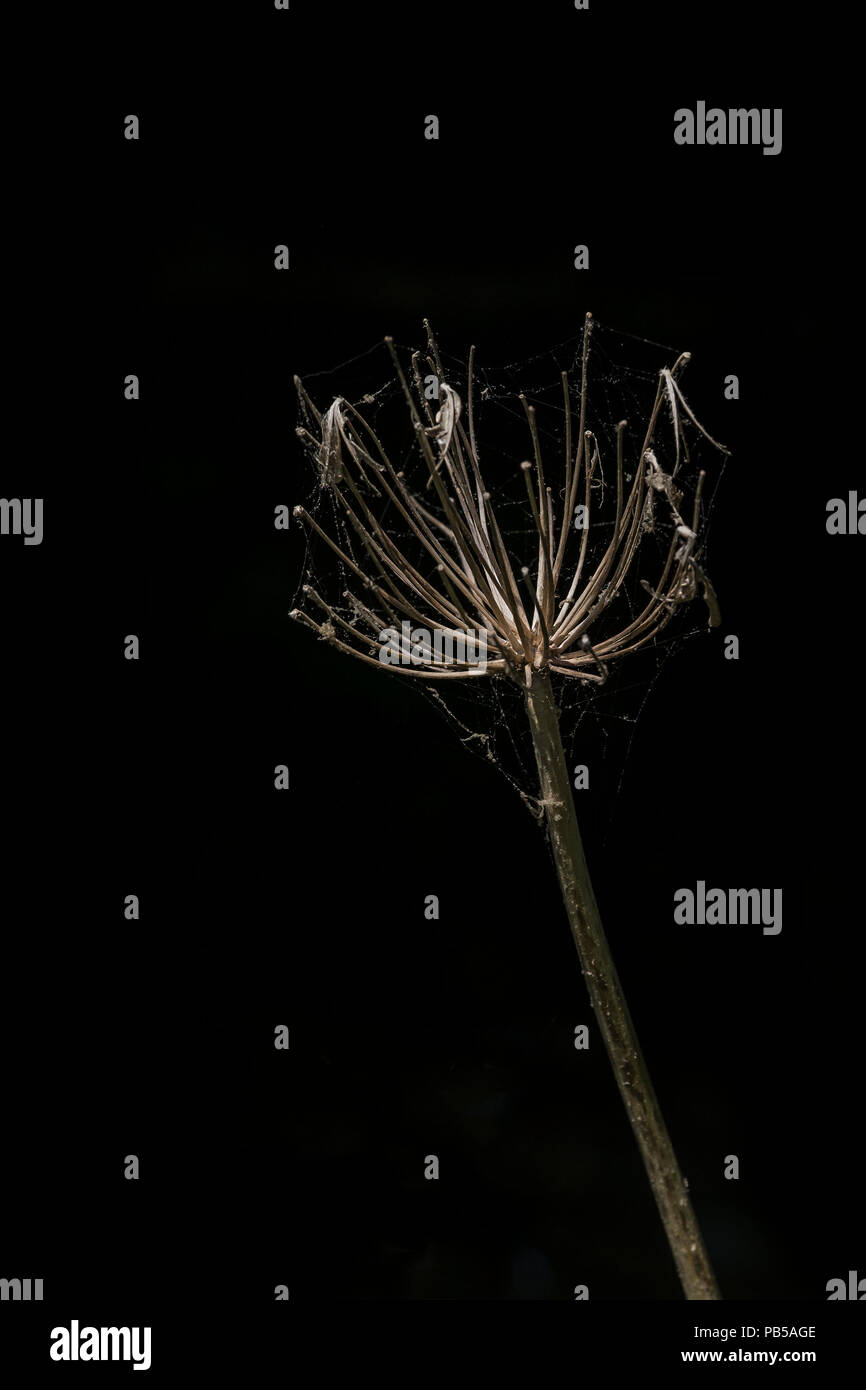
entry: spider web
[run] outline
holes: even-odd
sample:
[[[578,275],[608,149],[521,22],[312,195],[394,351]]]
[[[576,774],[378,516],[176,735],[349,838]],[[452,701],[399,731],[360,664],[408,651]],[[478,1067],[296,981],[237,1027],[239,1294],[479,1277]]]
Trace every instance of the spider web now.
[[[515,574],[526,565],[535,581],[539,542],[519,464],[534,456],[522,396],[534,407],[547,484],[552,488],[557,532],[563,508],[567,419],[561,374],[567,371],[572,390],[572,455],[577,441],[582,332],[528,358],[496,366],[474,360],[473,402],[480,466]],[[569,768],[602,760],[611,795],[609,819],[620,795],[637,724],[669,660],[689,638],[707,630],[707,609],[699,597],[680,605],[662,632],[641,649],[610,663],[607,679],[600,685],[553,673],[562,737]],[[596,437],[599,459],[592,485],[590,543],[585,573],[588,577],[612,534],[616,488],[616,433],[618,421],[629,422],[624,438],[625,495],[640,464],[640,450],[659,384],[659,370],[672,367],[681,350],[613,329],[593,320],[587,375],[586,426]],[[504,676],[438,682],[391,674],[435,705],[470,751],[494,764],[535,816],[540,816],[536,768],[519,686]],[[381,342],[331,369],[303,375],[303,386],[322,414],[339,395],[363,415],[414,492],[432,512],[437,506],[403,391],[387,347]],[[676,479],[681,517],[690,521],[698,472],[705,466],[699,533],[701,567],[712,568],[708,548],[709,523],[726,462],[678,408],[681,444],[671,399],[664,401],[652,445],[661,468]],[[622,629],[646,607],[646,584],[654,585],[661,574],[675,525],[669,506],[649,489],[651,515],[642,532],[637,561],[594,639]],[[312,586],[346,620],[356,616],[344,593],[356,577],[317,535],[308,532],[304,560],[294,597],[296,607],[307,608],[304,586]],[[306,511],[362,569],[370,566],[336,499],[319,476],[305,500]],[[469,360],[452,355],[437,343],[444,381],[460,396],[466,420]],[[379,516],[398,545],[410,555],[415,538],[395,507],[386,505]],[[413,351],[421,353],[421,378],[428,376],[428,343],[412,345],[394,343],[408,381]],[[300,422],[309,424],[309,413],[302,410]]]

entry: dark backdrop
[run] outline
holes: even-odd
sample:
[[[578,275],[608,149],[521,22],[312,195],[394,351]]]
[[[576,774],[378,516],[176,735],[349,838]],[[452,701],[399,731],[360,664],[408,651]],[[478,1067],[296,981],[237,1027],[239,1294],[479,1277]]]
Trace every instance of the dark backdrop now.
[[[333,653],[290,622],[305,541],[272,528],[273,507],[306,499],[312,481],[296,439],[292,376],[334,367],[388,334],[415,344],[429,315],[444,348],[496,364],[529,356],[577,333],[587,308],[605,325],[693,351],[686,392],[700,419],[732,449],[713,520],[711,574],[741,659],[724,661],[720,634],[694,639],[663,667],[621,771],[564,729],[568,754],[593,766],[593,790],[579,806],[598,898],[655,1083],[727,1299],[824,1300],[826,1281],[863,1263],[855,1130],[860,934],[855,851],[860,779],[854,539],[825,535],[825,501],[858,485],[835,329],[844,222],[809,100],[769,56],[776,17],[733,7],[721,32],[693,11],[650,18],[553,6],[515,18],[482,6],[469,33],[461,13],[293,7],[289,15],[210,16],[198,38],[156,14],[115,36],[115,62],[82,97],[68,136],[85,154],[57,175],[56,198],[88,268],[86,317],[67,326],[83,391],[59,427],[65,449],[19,468],[18,495],[46,495],[45,545],[13,554],[5,541],[9,784],[5,1180],[14,1194],[2,1273],[44,1273],[54,1316],[145,1321],[203,1300],[264,1323],[278,1282],[297,1300],[566,1299],[583,1282],[594,1300],[678,1300],[679,1286],[600,1038],[576,1054],[572,1030],[592,1017],[543,838],[513,792],[411,688]],[[696,881],[784,888],[784,931],[674,927],[672,892]],[[784,107],[784,150],[676,148],[672,111],[697,102]],[[140,373],[142,401],[122,401],[122,378]],[[121,659],[125,634],[141,635],[141,661]],[[589,243],[591,271],[571,268],[575,243]],[[122,900],[140,893],[141,922],[124,922]],[[290,766],[291,792],[273,791],[273,766]],[[121,138],[128,111],[142,119],[138,144]],[[290,245],[291,271],[273,270],[273,246]],[[425,1154],[440,1155],[441,1181],[423,1180]],[[141,1181],[122,1178],[127,1153],[141,1156]],[[741,400],[723,401],[726,373],[739,375]],[[426,894],[440,895],[441,920],[424,922]],[[273,1051],[277,1023],[291,1028],[290,1052]],[[438,143],[422,139],[429,111],[442,122]],[[728,1153],[740,1155],[741,1180],[723,1180]]]

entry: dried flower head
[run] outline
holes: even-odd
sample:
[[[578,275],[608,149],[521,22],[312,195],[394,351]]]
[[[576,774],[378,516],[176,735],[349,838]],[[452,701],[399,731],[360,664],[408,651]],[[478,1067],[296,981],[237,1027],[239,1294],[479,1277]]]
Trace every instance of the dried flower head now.
[[[677,378],[690,356],[685,352],[659,374],[658,387],[627,490],[624,456],[625,420],[616,427],[615,510],[594,502],[604,473],[599,440],[587,422],[587,367],[593,318],[587,314],[576,411],[567,372],[562,373],[565,420],[564,473],[554,490],[546,476],[534,407],[522,396],[533,458],[521,464],[538,552],[531,569],[509,553],[480,465],[474,413],[474,348],[470,351],[466,419],[459,394],[445,381],[437,346],[428,325],[428,365],[438,384],[438,410],[425,398],[419,352],[412,355],[413,392],[391,340],[387,339],[425,466],[424,496],[394,466],[372,426],[351,403],[339,396],[322,415],[296,377],[305,423],[298,431],[315,460],[321,486],[329,492],[357,545],[341,545],[300,505],[293,512],[333,550],[357,583],[344,593],[343,613],[307,584],[303,590],[322,617],[295,609],[291,615],[345,652],[380,667],[383,636],[405,625],[419,632],[482,633],[490,658],[482,665],[451,649],[444,660],[422,641],[411,664],[394,664],[390,669],[426,679],[463,679],[503,673],[531,685],[533,672],[546,670],[588,682],[604,682],[611,663],[656,639],[679,608],[701,594],[708,607],[710,627],[721,621],[714,591],[701,563],[699,532],[704,472],[700,472],[688,520],[681,514],[682,494],[675,480],[688,450],[683,420],[688,419],[719,450],[687,405]],[[613,606],[635,568],[643,537],[658,528],[657,506],[664,505],[673,533],[654,583],[642,577],[643,607],[618,620]],[[664,405],[669,408],[674,457],[669,472],[659,463],[658,426]],[[589,542],[603,518],[611,534],[602,548]],[[412,555],[397,534],[398,529],[412,538]]]
[[[561,375],[566,414],[564,472],[555,489],[546,480],[535,408],[522,396],[534,458],[521,464],[532,529],[532,570],[510,553],[500,526],[506,491],[494,503],[481,473],[474,410],[474,349],[470,352],[466,412],[458,393],[446,382],[435,341],[430,333],[427,359],[439,398],[435,415],[422,382],[419,353],[413,355],[414,393],[388,340],[424,467],[424,488],[410,486],[361,412],[341,397],[322,416],[297,381],[306,424],[299,431],[315,460],[321,488],[331,499],[339,542],[300,506],[296,514],[327,543],[353,581],[340,612],[307,584],[303,589],[322,617],[295,610],[292,614],[338,648],[378,667],[384,659],[383,639],[408,628],[409,662],[388,663],[390,669],[425,679],[463,680],[493,672],[520,683],[539,776],[538,817],[544,816],[564,903],[592,1003],[687,1298],[718,1299],[719,1290],[640,1047],[602,924],[582,845],[560,731],[551,672],[589,682],[605,681],[611,662],[655,640],[678,609],[702,592],[712,627],[720,622],[715,594],[702,566],[699,531],[704,473],[700,472],[688,521],[682,514],[683,494],[677,476],[689,452],[683,425],[686,418],[708,439],[686,402],[677,379],[688,353],[662,371],[631,477],[624,470],[624,420],[616,427],[615,506],[604,519],[604,468],[598,436],[587,424],[587,366],[592,318],[588,316],[582,346],[576,446],[572,442],[574,414],[567,372]],[[660,568],[651,581],[638,571],[642,542],[649,533],[662,538]],[[668,405],[675,455],[668,471],[660,464],[659,416]],[[467,647],[450,641],[473,631],[482,635],[486,659],[479,663]],[[630,579],[628,617],[619,619],[617,600]]]

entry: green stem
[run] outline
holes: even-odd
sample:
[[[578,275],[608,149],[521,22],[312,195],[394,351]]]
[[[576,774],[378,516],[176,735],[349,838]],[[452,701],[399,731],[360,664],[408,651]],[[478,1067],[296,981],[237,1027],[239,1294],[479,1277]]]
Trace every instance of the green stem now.
[[[524,694],[533,740],[544,809],[561,890],[593,1008],[644,1163],[687,1300],[717,1300],[721,1297],[692,1205],[665,1125],[603,929],[584,854],[559,728],[557,709],[548,672],[535,672]]]

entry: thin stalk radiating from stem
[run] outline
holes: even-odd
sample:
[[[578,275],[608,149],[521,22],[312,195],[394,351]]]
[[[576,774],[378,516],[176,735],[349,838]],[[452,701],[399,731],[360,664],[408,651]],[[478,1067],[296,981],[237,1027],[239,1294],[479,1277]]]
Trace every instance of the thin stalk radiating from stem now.
[[[585,858],[559,728],[557,710],[549,675],[543,671],[533,672],[531,684],[524,689],[525,706],[531,730],[545,815],[560,887],[592,1004],[630,1121],[640,1149],[680,1279],[687,1300],[717,1300],[721,1298],[708,1255],[655,1093],[602,925]]]

